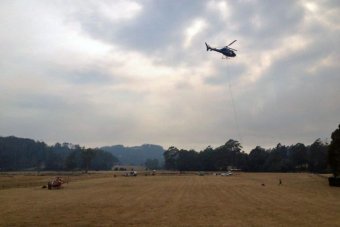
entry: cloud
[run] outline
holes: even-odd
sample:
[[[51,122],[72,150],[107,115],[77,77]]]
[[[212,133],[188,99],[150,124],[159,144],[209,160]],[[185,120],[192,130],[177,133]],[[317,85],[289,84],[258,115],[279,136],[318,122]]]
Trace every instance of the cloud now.
[[[130,1],[54,1],[44,2],[40,1],[22,2],[4,1],[0,3],[0,58],[1,79],[0,88],[0,134],[28,137],[45,141],[50,143],[67,141],[88,146],[119,144],[133,145],[145,143],[156,143],[166,147],[171,145],[186,148],[204,149],[207,145],[217,146],[232,138],[240,140],[248,151],[256,145],[273,146],[279,142],[290,144],[298,142],[310,143],[319,137],[327,137],[338,123],[340,111],[336,102],[340,97],[337,59],[339,59],[339,5],[333,1],[293,1],[277,2],[212,0],[208,1],[190,1],[185,4],[180,1]],[[237,57],[227,61],[221,59],[221,54],[205,51],[204,41],[216,47],[223,47],[235,39],[233,48],[237,49]]]
[[[190,46],[194,37],[199,33],[203,31],[206,26],[206,22],[204,20],[200,19],[196,19],[191,26],[186,29],[185,36],[186,37],[185,40],[184,47],[186,48]]]

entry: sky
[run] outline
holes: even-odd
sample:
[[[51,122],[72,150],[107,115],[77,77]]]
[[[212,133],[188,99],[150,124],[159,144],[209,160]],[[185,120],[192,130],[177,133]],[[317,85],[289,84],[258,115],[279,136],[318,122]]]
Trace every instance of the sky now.
[[[340,0],[294,0],[280,1],[240,0],[236,1],[208,0],[155,0],[75,1],[1,0],[0,5],[0,136],[13,136],[30,138],[52,144],[59,142],[68,142],[88,147],[97,147],[119,144],[130,146],[148,143],[161,145],[166,149],[170,146],[186,149],[204,150],[207,146],[217,147],[232,139],[240,141],[246,152],[258,145],[269,149],[279,143],[290,145],[300,142],[309,145],[319,138],[327,140],[340,123],[340,8]],[[226,60],[218,53],[206,50],[205,43],[218,48],[225,46],[234,40],[238,40],[231,47],[237,50],[237,57]]]

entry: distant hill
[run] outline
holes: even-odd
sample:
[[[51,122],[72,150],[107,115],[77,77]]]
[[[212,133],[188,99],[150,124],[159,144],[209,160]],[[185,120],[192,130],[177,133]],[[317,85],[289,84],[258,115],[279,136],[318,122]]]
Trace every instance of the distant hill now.
[[[146,161],[146,160],[151,159],[159,159],[158,160],[160,164],[164,163],[164,159],[163,156],[164,150],[162,146],[149,144],[145,144],[141,146],[125,147],[122,145],[106,146],[99,148],[105,151],[109,152],[118,158],[121,164],[128,165],[144,165]]]

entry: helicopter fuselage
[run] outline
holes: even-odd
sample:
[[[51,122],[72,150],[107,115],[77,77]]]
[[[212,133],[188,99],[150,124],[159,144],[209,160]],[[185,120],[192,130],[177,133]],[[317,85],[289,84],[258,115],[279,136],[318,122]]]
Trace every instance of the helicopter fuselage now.
[[[210,50],[218,52],[226,56],[227,57],[235,57],[236,55],[234,51],[228,48],[225,47],[220,49],[214,48],[210,48]]]

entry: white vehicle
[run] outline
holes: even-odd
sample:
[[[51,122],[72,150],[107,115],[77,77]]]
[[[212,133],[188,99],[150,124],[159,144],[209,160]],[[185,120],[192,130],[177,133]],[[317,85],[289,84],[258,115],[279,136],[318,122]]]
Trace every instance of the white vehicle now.
[[[221,176],[231,176],[233,173],[230,171],[222,173],[221,172]]]
[[[137,176],[137,171],[131,171],[130,174],[130,176]]]
[[[123,175],[126,176],[128,177],[129,176],[137,176],[137,171],[129,171],[131,172],[127,172]]]

